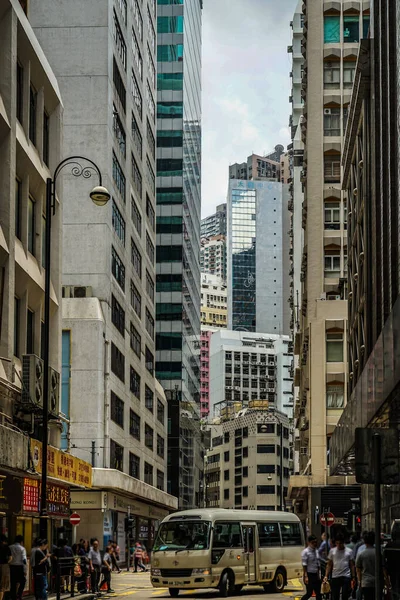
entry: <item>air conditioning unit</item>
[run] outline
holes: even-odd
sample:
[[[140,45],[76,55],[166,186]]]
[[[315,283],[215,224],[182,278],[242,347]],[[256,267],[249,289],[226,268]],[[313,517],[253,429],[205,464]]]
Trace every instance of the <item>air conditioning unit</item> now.
[[[49,368],[49,409],[51,413],[58,414],[59,412],[60,388],[60,375],[57,371],[50,367]]]
[[[39,406],[43,406],[43,361],[37,356],[33,354],[26,355],[23,355],[22,362],[22,403],[33,404]]]
[[[331,108],[324,108],[324,115],[331,115]]]
[[[62,298],[85,298],[92,297],[92,290],[91,286],[62,286]]]

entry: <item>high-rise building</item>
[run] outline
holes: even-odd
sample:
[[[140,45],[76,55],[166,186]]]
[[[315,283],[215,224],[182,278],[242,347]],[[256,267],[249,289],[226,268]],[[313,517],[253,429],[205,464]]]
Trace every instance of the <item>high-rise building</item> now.
[[[400,107],[398,88],[400,73],[400,8],[399,3],[371,1],[371,8],[372,20],[368,39],[363,39],[360,46],[343,155],[343,187],[347,190],[348,212],[348,236],[353,242],[349,248],[348,266],[349,372],[349,396],[347,404],[332,437],[330,451],[330,469],[335,474],[354,474],[355,427],[388,427],[398,429],[400,410],[399,395],[400,375],[400,353],[397,334],[400,320],[399,275],[399,163],[399,143],[398,138]],[[400,517],[399,485],[382,486],[382,530],[389,530],[393,519]],[[363,526],[373,527],[376,507],[374,501],[373,486],[362,485],[361,505]]]
[[[201,320],[202,326],[221,328],[227,328],[227,290],[225,281],[215,275],[201,274]]]
[[[276,334],[288,334],[290,330],[290,308],[289,304],[290,290],[289,274],[290,266],[290,238],[289,234],[290,222],[288,208],[288,185],[277,181],[251,181],[229,179],[227,231],[228,246],[227,255],[228,295],[228,329]]]
[[[280,181],[280,162],[281,156],[284,152],[284,147],[279,144],[275,146],[274,151],[263,156],[252,154],[247,158],[247,162],[241,163],[235,163],[229,167],[229,178],[232,179],[257,180],[266,180]]]
[[[200,265],[202,274],[208,274],[216,276],[226,282],[227,272],[226,239],[226,238],[223,234],[209,238],[202,238],[201,243]]]
[[[292,377],[292,342],[288,336],[273,335],[235,331],[220,329],[211,335],[210,354],[210,415],[218,417],[224,408],[234,403],[239,403],[245,408],[251,400],[267,400],[271,406],[291,417],[293,408]]]
[[[156,25],[156,3],[121,0],[88,0],[84,2],[55,3],[51,0],[31,0],[30,5],[31,17],[37,35],[59,82],[65,109],[63,157],[83,155],[97,163],[112,197],[107,206],[101,210],[82,199],[82,184],[67,167],[63,172],[64,201],[63,208],[63,282],[66,301],[63,361],[74,372],[69,393],[65,391],[66,418],[69,422],[66,440],[77,456],[89,459],[94,441],[95,465],[94,484],[97,489],[119,491],[118,531],[134,496],[138,501],[137,519],[149,512],[149,504],[167,511],[176,504],[167,491],[167,417],[161,422],[156,415],[159,400],[166,413],[164,396],[155,379],[155,257],[156,235],[155,215]],[[78,366],[69,348],[77,348],[82,355],[82,364]]]
[[[216,212],[212,215],[201,220],[201,238],[210,238],[214,236],[226,236],[226,222],[227,204],[223,203],[216,207]]]
[[[316,506],[323,506],[323,498],[328,497],[331,509],[335,504],[337,485],[350,482],[342,478],[329,476],[329,442],[347,400],[348,373],[347,368],[347,307],[346,294],[347,262],[347,206],[341,184],[341,162],[343,143],[360,39],[369,33],[369,3],[364,1],[348,2],[344,0],[334,3],[325,1],[303,3],[303,31],[301,51],[305,59],[302,79],[304,106],[301,126],[305,142],[305,155],[301,179],[304,184],[303,218],[304,242],[301,270],[302,286],[300,320],[300,332],[295,345],[300,354],[298,411],[303,415],[298,444],[300,456],[299,474],[290,479],[291,497],[295,501],[297,513],[317,531],[313,516]]]
[[[178,496],[181,508],[189,508],[199,504],[199,483],[202,476],[202,448],[199,418],[200,414],[200,262],[200,217],[201,199],[200,190],[201,162],[201,34],[202,0],[187,0],[183,3],[168,3],[158,0],[157,97],[157,302],[156,373],[169,398],[169,455],[168,488],[171,493]]]

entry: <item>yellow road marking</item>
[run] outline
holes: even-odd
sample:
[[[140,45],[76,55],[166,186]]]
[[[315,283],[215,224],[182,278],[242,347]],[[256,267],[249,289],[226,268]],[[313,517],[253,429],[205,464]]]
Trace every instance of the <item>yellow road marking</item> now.
[[[161,595],[165,593],[169,589],[167,588],[163,588],[152,592],[152,595]]]

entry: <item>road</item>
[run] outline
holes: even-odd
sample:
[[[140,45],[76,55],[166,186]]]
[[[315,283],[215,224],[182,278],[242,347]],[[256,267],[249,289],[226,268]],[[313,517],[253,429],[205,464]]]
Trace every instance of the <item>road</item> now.
[[[124,600],[146,600],[171,599],[167,588],[160,588],[156,589],[151,586],[149,573],[135,573],[123,571],[120,574],[112,573],[112,587],[114,593],[107,594],[105,593],[101,596],[105,599],[120,598]],[[251,586],[243,589],[241,593],[237,598],[261,600],[295,600],[299,600],[303,594],[303,586],[299,580],[294,580],[289,582],[288,586],[283,594],[266,594],[262,587]],[[192,597],[202,600],[215,600],[220,597],[216,590],[188,590],[180,592],[179,598]]]

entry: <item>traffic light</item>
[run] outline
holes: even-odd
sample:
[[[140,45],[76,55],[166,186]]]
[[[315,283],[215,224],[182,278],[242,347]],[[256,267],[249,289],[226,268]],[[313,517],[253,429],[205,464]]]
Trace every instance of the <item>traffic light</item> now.
[[[135,521],[135,520],[133,516],[128,516],[126,517],[125,518],[125,533],[127,533],[131,534],[134,527]]]

